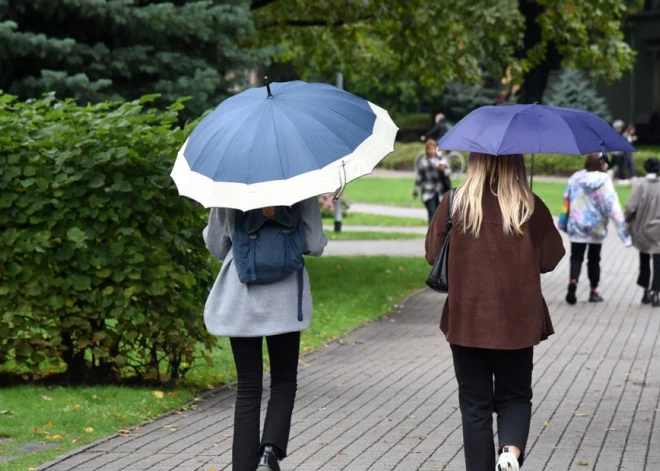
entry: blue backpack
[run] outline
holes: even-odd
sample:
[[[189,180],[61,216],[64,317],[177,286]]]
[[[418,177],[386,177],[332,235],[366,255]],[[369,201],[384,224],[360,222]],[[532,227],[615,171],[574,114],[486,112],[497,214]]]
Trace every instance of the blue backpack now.
[[[303,272],[304,264],[303,254],[306,250],[305,232],[299,203],[289,207],[280,206],[263,208],[244,212],[237,211],[232,238],[232,248],[235,266],[241,283],[262,284],[278,281],[298,271],[299,299],[298,319],[302,321]]]

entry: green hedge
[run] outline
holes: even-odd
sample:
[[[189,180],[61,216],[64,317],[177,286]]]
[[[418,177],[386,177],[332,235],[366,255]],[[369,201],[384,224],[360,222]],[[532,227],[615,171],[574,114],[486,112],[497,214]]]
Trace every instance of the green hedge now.
[[[116,381],[122,373],[146,379],[180,378],[199,350],[200,343],[210,348],[214,341],[205,331],[201,314],[206,296],[213,279],[201,234],[205,223],[200,206],[179,196],[169,176],[176,153],[188,131],[174,127],[183,103],[177,102],[164,113],[143,109],[155,96],[128,103],[107,103],[84,107],[52,97],[20,103],[15,97],[0,94],[0,294],[0,362],[13,365],[13,369],[38,375],[50,367],[66,364],[68,381]]]

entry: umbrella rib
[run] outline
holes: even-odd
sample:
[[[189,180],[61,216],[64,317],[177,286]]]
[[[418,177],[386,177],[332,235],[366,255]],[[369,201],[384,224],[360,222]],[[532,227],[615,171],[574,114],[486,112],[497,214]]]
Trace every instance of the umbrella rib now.
[[[319,106],[320,109],[326,110],[333,113],[354,123],[362,129],[365,127],[360,126],[356,121],[345,115],[341,114],[334,110],[330,108],[324,107]],[[352,145],[349,143],[335,132],[329,129],[328,128],[327,132],[335,137],[346,146],[347,150],[351,151]],[[306,112],[303,108],[299,110],[295,110],[297,111],[318,123],[323,126],[326,125],[315,117]],[[307,145],[307,141],[301,133],[301,136]],[[373,131],[364,129],[367,133],[371,133]],[[317,164],[323,167],[318,161],[317,159]],[[284,116],[287,115],[283,112]],[[309,146],[311,152],[311,146]]]
[[[215,141],[212,147],[208,148],[209,152],[205,152],[205,157],[202,163],[206,162],[209,158],[215,157],[214,154],[215,149],[223,142],[219,139],[214,139]],[[257,112],[259,107],[255,106],[251,113],[246,113],[244,117],[239,124],[242,124],[250,118]],[[203,148],[204,151],[206,151],[209,144],[214,137],[219,133],[220,133],[221,129],[218,129],[212,133],[211,138],[209,138]],[[226,145],[223,146],[228,149],[239,134],[235,133],[234,134]],[[224,151],[218,160],[217,170],[214,174],[214,179],[217,174],[217,172],[220,168],[220,164],[224,158]]]

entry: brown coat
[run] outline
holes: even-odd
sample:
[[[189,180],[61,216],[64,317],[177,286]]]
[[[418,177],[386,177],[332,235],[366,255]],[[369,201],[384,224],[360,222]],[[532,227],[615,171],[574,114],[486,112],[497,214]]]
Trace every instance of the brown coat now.
[[[535,345],[554,333],[547,306],[542,295],[540,274],[552,271],[566,254],[561,237],[547,206],[535,196],[535,210],[530,220],[523,226],[524,236],[505,236],[502,227],[502,217],[497,197],[486,188],[483,198],[484,216],[480,235],[477,239],[462,231],[462,224],[455,224],[451,234],[449,258],[449,293],[442,313],[440,326],[449,342],[461,346],[505,350],[521,349]],[[431,266],[435,261],[446,236],[446,227],[448,198],[444,197],[436,212],[426,237],[426,259]]]

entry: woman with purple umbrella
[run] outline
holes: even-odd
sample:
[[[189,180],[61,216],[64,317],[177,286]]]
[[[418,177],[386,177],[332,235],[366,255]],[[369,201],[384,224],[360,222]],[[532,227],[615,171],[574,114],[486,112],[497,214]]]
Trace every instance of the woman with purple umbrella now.
[[[542,294],[541,275],[554,269],[566,253],[554,220],[545,204],[533,194],[528,184],[523,154],[554,153],[582,155],[592,152],[634,149],[606,123],[589,112],[533,104],[483,107],[472,112],[448,132],[439,143],[439,150],[471,151],[466,182],[457,189],[451,209],[452,198],[444,198],[431,224],[426,240],[426,260],[433,265],[449,232],[455,232],[450,238],[447,276],[448,296],[442,312],[440,326],[451,346],[458,387],[463,426],[465,459],[468,471],[518,471],[524,460],[531,418],[533,347],[554,333],[549,312]],[[492,426],[494,411],[498,419],[499,457],[496,465]]]
[[[548,310],[541,291],[541,273],[552,272],[565,253],[561,238],[548,209],[542,201],[531,192],[527,183],[524,157],[520,154],[497,156],[480,153],[470,153],[466,182],[455,191],[453,208],[449,208],[448,198],[444,198],[431,224],[426,239],[426,259],[431,265],[435,261],[447,235],[448,212],[451,212],[454,227],[449,250],[449,288],[440,323],[441,328],[451,346],[459,394],[459,403],[462,416],[465,459],[468,471],[518,471],[524,460],[531,418],[533,347],[554,333]],[[499,447],[499,458],[496,469],[493,435],[493,412],[497,413]]]

